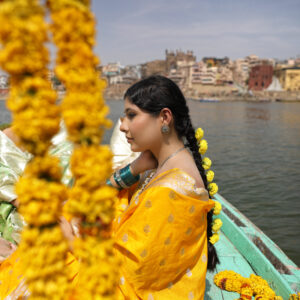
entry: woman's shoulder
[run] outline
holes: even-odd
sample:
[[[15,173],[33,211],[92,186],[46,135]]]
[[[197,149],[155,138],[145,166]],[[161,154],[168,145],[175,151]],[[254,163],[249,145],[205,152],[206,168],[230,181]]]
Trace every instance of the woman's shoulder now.
[[[184,170],[179,168],[174,168],[164,172],[160,174],[150,182],[148,188],[153,187],[159,187],[163,188],[166,187],[171,189],[179,194],[190,197],[199,199],[205,201],[209,201],[209,195],[207,190],[203,187],[197,187],[196,180],[188,173]]]

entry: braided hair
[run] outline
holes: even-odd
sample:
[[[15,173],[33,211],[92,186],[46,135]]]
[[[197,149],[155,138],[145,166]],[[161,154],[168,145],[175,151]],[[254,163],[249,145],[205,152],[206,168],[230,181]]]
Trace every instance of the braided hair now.
[[[157,117],[163,108],[169,108],[173,115],[175,129],[179,138],[185,138],[188,146],[191,152],[204,184],[207,191],[207,180],[205,171],[202,165],[202,157],[198,150],[198,145],[195,136],[195,132],[190,118],[189,111],[185,98],[178,86],[171,80],[163,76],[155,75],[156,76],[151,76],[136,83],[129,88],[124,95],[124,99],[128,99],[132,103],[139,107],[142,110]],[[208,270],[214,270],[219,260],[214,245],[210,243],[209,239],[212,235],[212,217],[213,213],[211,210],[207,215],[207,228],[208,250]]]

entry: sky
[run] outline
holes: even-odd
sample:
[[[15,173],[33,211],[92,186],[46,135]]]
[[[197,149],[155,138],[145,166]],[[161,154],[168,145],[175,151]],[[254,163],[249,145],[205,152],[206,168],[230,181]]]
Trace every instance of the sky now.
[[[228,57],[232,59],[242,58],[251,54],[255,54],[262,58],[271,58],[286,59],[300,55],[300,0],[160,0],[112,0],[108,1],[100,0],[92,0],[92,8],[97,20],[97,44],[94,51],[100,58],[103,65],[112,62],[119,62],[123,65],[142,63],[156,59],[165,59],[165,50],[193,50],[198,62],[205,56]]]

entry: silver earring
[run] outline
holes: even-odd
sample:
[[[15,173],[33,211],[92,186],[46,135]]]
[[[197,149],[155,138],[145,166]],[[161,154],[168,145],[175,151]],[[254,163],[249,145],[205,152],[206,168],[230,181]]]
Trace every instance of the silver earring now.
[[[170,130],[170,127],[167,125],[163,125],[161,128],[162,135],[163,134],[169,134]]]

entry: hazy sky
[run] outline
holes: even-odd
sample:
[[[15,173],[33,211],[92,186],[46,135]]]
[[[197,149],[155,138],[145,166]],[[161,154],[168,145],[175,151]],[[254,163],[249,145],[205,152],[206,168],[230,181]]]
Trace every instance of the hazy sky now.
[[[255,54],[261,57],[283,59],[300,55],[300,0],[160,0],[145,1],[141,0],[94,0],[92,8],[98,22],[97,27],[97,44],[95,51],[100,57],[103,64],[120,61],[122,65],[141,63],[155,59],[165,59],[165,49],[174,50],[178,49],[185,50],[193,50],[199,62],[203,56],[213,56],[222,57],[227,56],[233,59],[244,57],[250,54]]]

